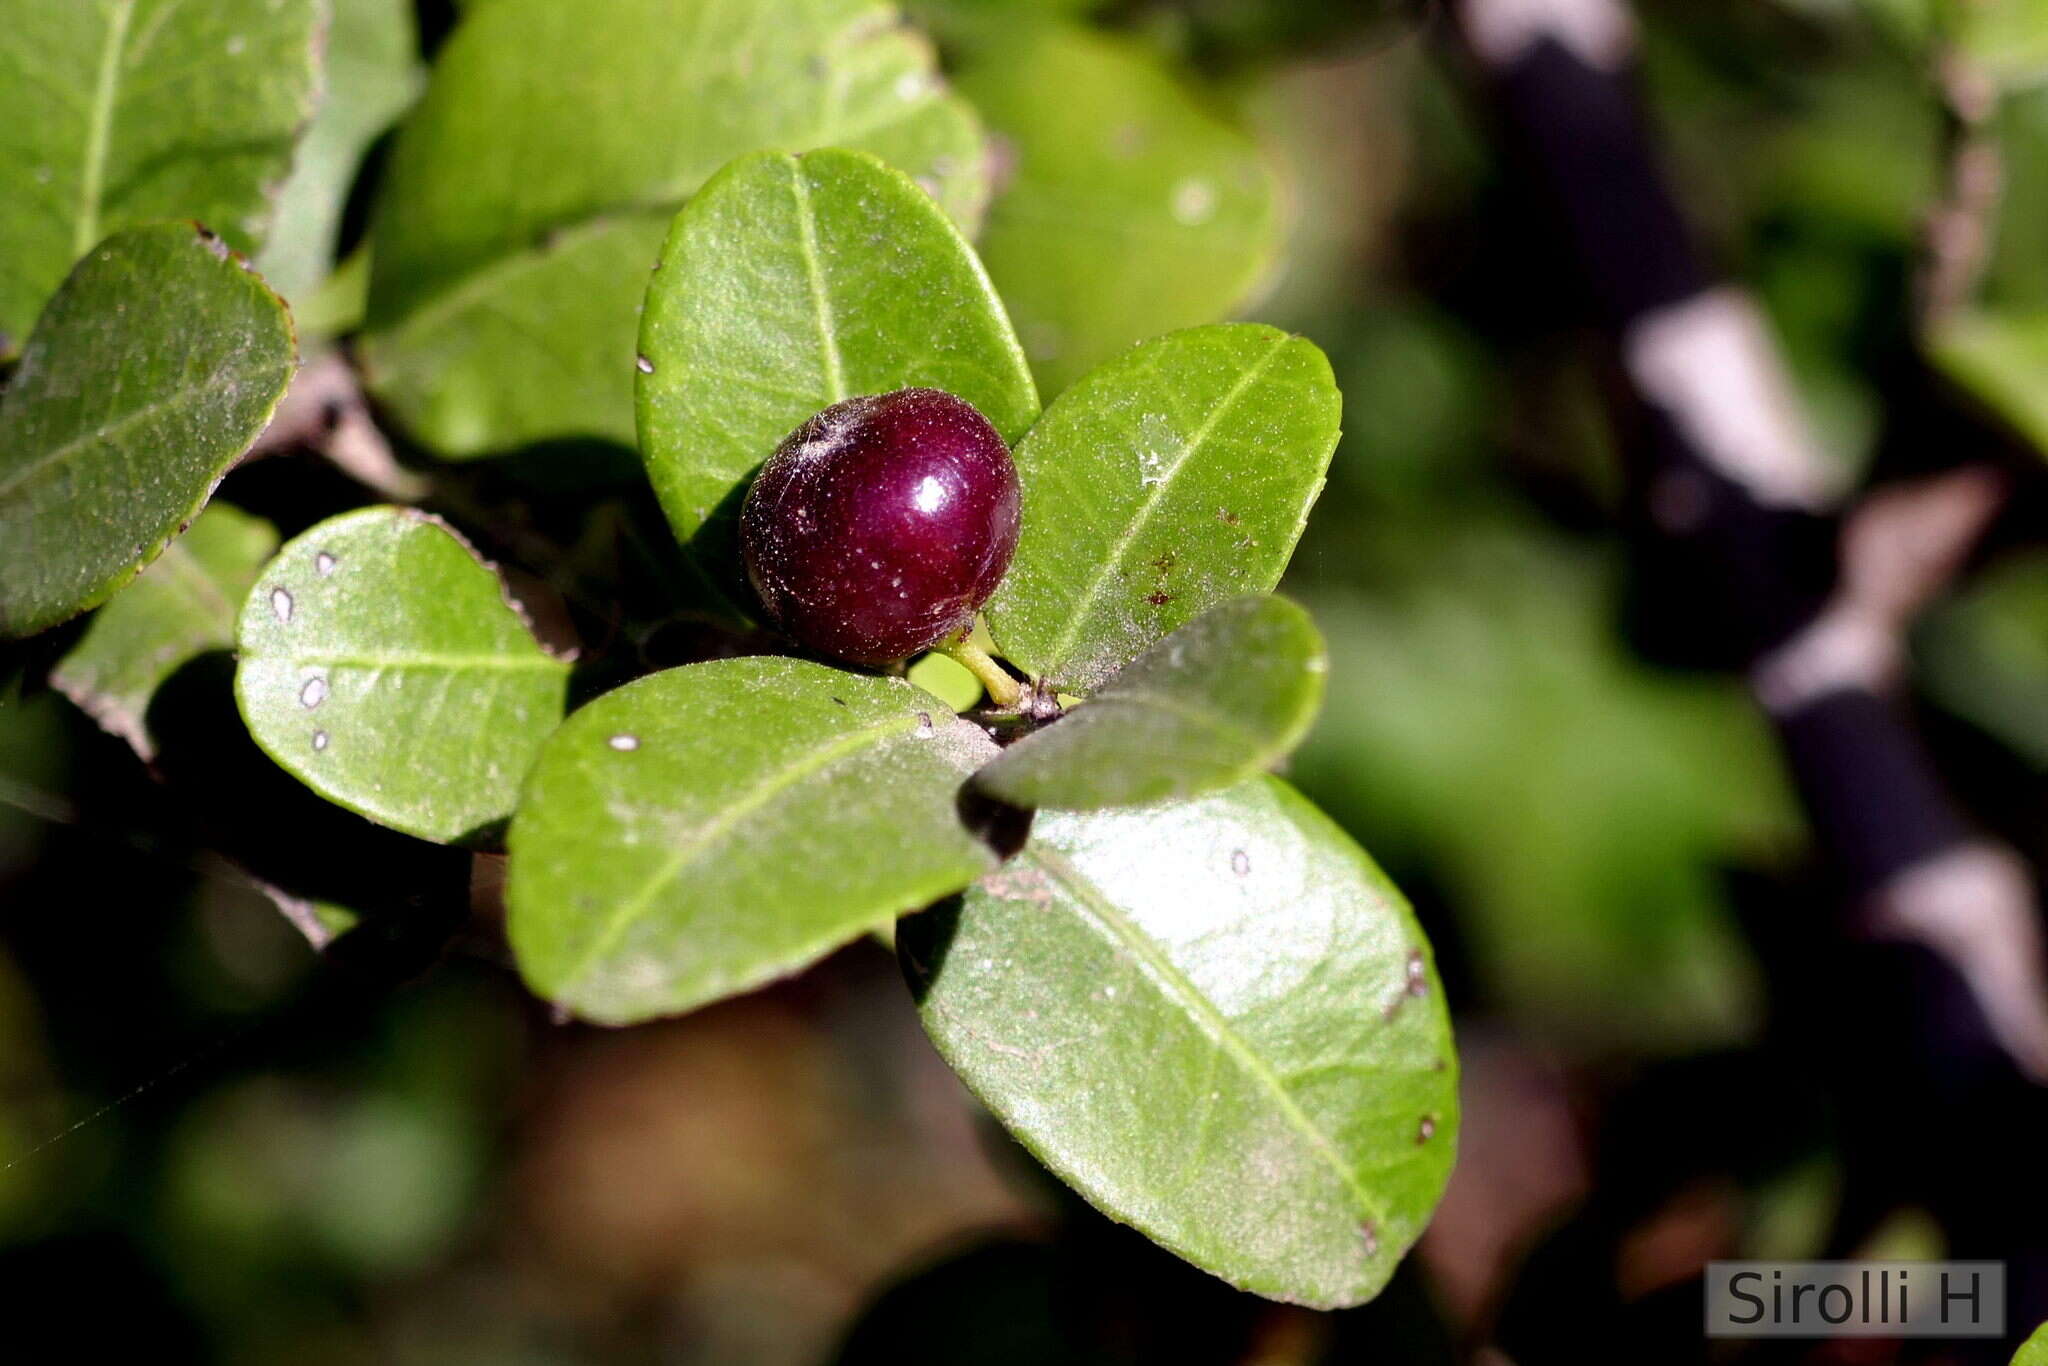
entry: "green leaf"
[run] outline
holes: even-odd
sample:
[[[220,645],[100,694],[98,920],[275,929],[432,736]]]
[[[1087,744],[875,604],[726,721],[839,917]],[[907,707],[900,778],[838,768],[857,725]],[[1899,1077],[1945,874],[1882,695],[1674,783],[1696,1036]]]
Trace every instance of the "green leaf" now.
[[[1088,700],[1058,722],[1013,744],[976,776],[977,787],[1015,806],[1087,809],[1134,805],[1199,794],[1234,785],[1279,761],[1304,737],[1323,699],[1327,661],[1323,642],[1308,614],[1289,600],[1248,596],[1219,605],[1150,647]]]
[[[1342,406],[1328,361],[1312,343],[1260,325],[1210,326],[1154,339],[1090,373],[1053,404],[1015,452],[1025,493],[1022,534],[1012,569],[987,608],[989,628],[1007,658],[1063,691],[1087,693],[1155,641],[1230,597],[1275,588],[1322,486],[1338,434]]]
[[[570,665],[541,649],[492,568],[443,522],[411,509],[373,506],[327,520],[289,542],[264,572],[240,611],[236,689],[240,709],[254,739],[275,761],[323,797],[391,828],[443,843],[474,839],[510,815],[527,769],[563,712]]]
[[[1956,596],[1934,608],[1914,631],[1915,677],[1936,701],[1994,736],[2038,768],[2048,771],[2048,552],[2037,550],[2016,555],[1987,569]]]
[[[2048,1366],[2048,1324],[2042,1324],[2027,1340],[2020,1348],[2010,1366]]]
[[[946,1059],[1025,1146],[1102,1211],[1242,1289],[1321,1308],[1357,1304],[1378,1292],[1422,1229],[1448,1178],[1457,1139],[1458,1098],[1448,1019],[1427,945],[1404,899],[1366,855],[1312,805],[1277,779],[1260,779],[1196,801],[1120,813],[1041,813],[1027,850],[969,892],[960,908],[906,921],[898,936],[927,1030]]]
[[[957,84],[987,120],[998,147],[998,189],[979,239],[980,252],[1016,323],[1042,384],[1053,394],[1132,343],[1158,333],[1216,321],[1237,309],[1274,264],[1281,238],[1276,177],[1253,141],[1219,119],[1147,51],[1135,43],[1029,17],[988,27],[967,45]]]
[[[963,778],[995,751],[985,734],[912,685],[785,658],[759,657],[711,662],[654,674],[606,695],[576,713],[546,744],[510,831],[509,934],[523,975],[536,992],[591,1021],[622,1024],[690,1009],[798,970],[846,942],[966,885],[995,861],[960,822],[955,805]]]
[[[102,602],[147,564],[196,516],[221,478],[267,425],[298,363],[289,316],[281,301],[215,238],[185,222],[131,229],[107,240],[79,264],[44,311],[0,411],[0,637],[32,634]]]
[[[822,408],[850,396],[923,385],[946,390],[976,405],[1008,441],[1016,441],[1039,414],[1036,390],[1001,305],[967,243],[933,203],[905,177],[861,153],[827,149],[799,158],[773,152],[745,156],[717,175],[677,217],[648,294],[640,341],[639,424],[643,457],[676,534],[728,587],[737,583],[736,506],[755,469],[791,431]]]
[[[564,6],[556,0],[496,0],[466,16],[441,53],[427,93],[400,133],[376,213],[370,329],[381,335],[377,375],[385,386],[433,359],[416,356],[409,321],[430,308],[435,349],[474,352],[455,381],[469,390],[452,415],[406,387],[379,392],[417,436],[446,455],[474,457],[546,436],[630,432],[631,410],[625,396],[649,251],[630,262],[634,281],[576,293],[547,261],[604,233],[600,225],[642,214],[666,220],[719,166],[755,148],[847,145],[876,153],[920,179],[961,222],[973,223],[987,195],[984,146],[978,119],[937,77],[928,40],[894,22],[894,9],[875,0],[610,0],[602,6]],[[597,358],[615,368],[612,387],[593,388],[586,369]],[[608,254],[585,269],[619,270],[621,256]]]
[[[332,0],[333,15],[326,37],[324,93],[317,112],[298,147],[290,175],[278,193],[276,216],[268,243],[256,261],[268,281],[295,305],[320,286],[334,267],[344,205],[361,163],[372,142],[396,121],[424,86],[412,0]]]
[[[245,253],[261,244],[270,221],[272,189],[288,172],[295,136],[311,113],[318,79],[317,38],[321,8],[312,0],[0,0],[0,215],[0,333],[22,336],[75,262],[110,233],[151,219],[199,218]]]
[[[1931,353],[1936,366],[1992,410],[2044,455],[2048,455],[2048,313],[2003,313],[1979,312],[1960,317],[1944,325],[1930,341]]]
[[[634,319],[671,216],[666,213],[596,219],[486,267],[384,331],[366,337],[359,348],[367,384],[448,458],[483,455],[549,439],[594,438],[633,445]]]
[[[51,675],[51,683],[107,731],[126,740],[145,761],[155,756],[156,744],[146,725],[146,712],[158,688],[186,663],[206,652],[233,648],[238,609],[279,540],[271,524],[218,502],[203,512],[190,529],[96,615],[81,640],[65,655]]]

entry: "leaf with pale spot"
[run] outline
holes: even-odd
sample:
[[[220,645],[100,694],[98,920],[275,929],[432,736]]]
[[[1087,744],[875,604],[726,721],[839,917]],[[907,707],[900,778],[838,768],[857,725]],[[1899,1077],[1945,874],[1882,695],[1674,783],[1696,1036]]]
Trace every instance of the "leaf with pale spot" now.
[[[374,507],[331,518],[289,542],[258,578],[239,615],[236,697],[253,738],[275,761],[325,798],[387,826],[430,840],[452,843],[484,836],[510,815],[527,769],[563,714],[570,666],[541,648],[493,569],[441,521],[410,509]]]

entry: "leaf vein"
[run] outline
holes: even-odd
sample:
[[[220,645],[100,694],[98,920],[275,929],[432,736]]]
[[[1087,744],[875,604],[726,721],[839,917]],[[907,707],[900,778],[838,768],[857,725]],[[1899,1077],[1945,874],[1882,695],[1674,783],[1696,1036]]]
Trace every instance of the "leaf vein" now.
[[[1180,1002],[1222,1052],[1227,1053],[1247,1076],[1271,1097],[1284,1120],[1331,1170],[1360,1207],[1384,1222],[1385,1207],[1367,1191],[1334,1143],[1300,1107],[1273,1068],[1260,1057],[1217,1006],[1194,985],[1153,940],[1059,853],[1039,843],[1029,854],[1147,970],[1164,993]]]
[[[1156,512],[1166,500],[1174,482],[1196,452],[1204,446],[1226,416],[1258,380],[1276,363],[1287,344],[1283,340],[1269,348],[1266,354],[1244,372],[1190,436],[1170,467],[1160,476],[1153,493],[1117,537],[1108,555],[1102,559],[1066,620],[1066,625],[1048,655],[1048,670],[1062,666],[1082,627],[1093,611],[1113,569],[1120,564]]]
[[[745,818],[758,811],[793,786],[870,743],[896,732],[908,732],[920,723],[915,716],[899,716],[846,733],[799,756],[761,780],[680,844],[636,893],[619,903],[573,968],[562,976],[563,989],[583,978],[690,863]]]

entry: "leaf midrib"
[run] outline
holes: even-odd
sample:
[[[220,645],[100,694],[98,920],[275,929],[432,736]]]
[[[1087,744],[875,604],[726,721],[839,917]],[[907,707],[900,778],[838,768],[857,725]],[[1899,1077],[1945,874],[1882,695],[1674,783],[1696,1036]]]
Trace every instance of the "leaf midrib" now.
[[[1153,496],[1142,504],[1138,513],[1119,534],[1108,555],[1103,558],[1073,608],[1068,613],[1064,629],[1047,655],[1047,674],[1063,667],[1084,623],[1091,617],[1105,585],[1169,494],[1177,477],[1245,394],[1274,365],[1290,341],[1283,337],[1275,339],[1265,354],[1242,374],[1183,445],[1182,450],[1154,487]]]
[[[1163,952],[1155,941],[1135,924],[1062,854],[1037,841],[1026,856],[1039,864],[1050,877],[1069,892],[1078,906],[1099,922],[1148,972],[1164,994],[1178,1001],[1195,1021],[1256,1085],[1269,1094],[1287,1125],[1296,1131],[1339,1180],[1360,1207],[1379,1223],[1386,1223],[1386,1207],[1361,1185],[1356,1174],[1330,1139],[1299,1106],[1271,1067],[1261,1058],[1230,1021]]]
[[[829,402],[838,403],[847,397],[844,363],[819,250],[816,221],[809,186],[801,163],[792,158],[789,165],[800,233],[800,240],[825,368],[825,378]]]
[[[634,895],[619,903],[595,939],[561,980],[564,995],[577,982],[584,978],[686,867],[744,819],[758,811],[793,786],[861,748],[897,732],[907,733],[923,722],[916,715],[895,717],[840,735],[831,742],[808,751],[772,773],[728,805],[675,850]]]
[[[221,387],[259,380],[291,367],[286,363],[237,372],[224,376],[208,375],[202,383],[189,384],[150,401],[101,426],[79,433],[47,451],[10,477],[0,481],[0,501],[3,501],[38,475],[85,449],[109,441],[132,426],[192,400],[210,396]],[[10,411],[28,411],[34,396],[25,391],[10,395]],[[0,425],[0,434],[8,430]]]
[[[72,256],[81,257],[98,241],[106,161],[109,148],[117,79],[136,0],[112,0],[112,11],[106,13],[107,27],[93,98],[89,108],[81,177],[79,214],[74,229]]]

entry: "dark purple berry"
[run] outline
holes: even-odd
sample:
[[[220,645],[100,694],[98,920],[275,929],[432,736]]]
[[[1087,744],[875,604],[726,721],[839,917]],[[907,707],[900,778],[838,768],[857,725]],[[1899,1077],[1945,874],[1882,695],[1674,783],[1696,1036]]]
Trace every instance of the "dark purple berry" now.
[[[906,389],[890,394],[849,399],[826,409],[792,433],[762,467],[745,498],[740,517],[741,544],[749,577],[774,623],[803,647],[853,662],[878,666],[930,648],[962,630],[999,583],[1011,560],[1019,532],[1020,492],[1014,463],[1000,433],[969,403],[937,389]]]

